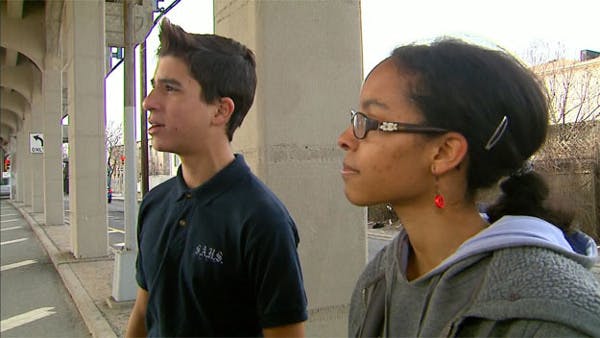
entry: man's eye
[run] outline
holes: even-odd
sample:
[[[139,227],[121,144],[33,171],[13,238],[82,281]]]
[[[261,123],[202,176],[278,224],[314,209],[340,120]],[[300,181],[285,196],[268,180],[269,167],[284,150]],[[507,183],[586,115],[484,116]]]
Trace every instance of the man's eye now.
[[[168,92],[174,91],[177,89],[173,87],[174,86],[169,85],[165,85],[165,90]]]

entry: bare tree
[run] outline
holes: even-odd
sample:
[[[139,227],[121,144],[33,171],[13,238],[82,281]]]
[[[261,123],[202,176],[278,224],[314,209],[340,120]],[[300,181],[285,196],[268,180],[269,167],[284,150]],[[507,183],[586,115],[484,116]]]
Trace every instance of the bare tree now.
[[[529,63],[533,64],[532,69],[546,84],[552,113],[550,117],[552,124],[570,125],[574,127],[564,130],[572,132],[579,122],[598,120],[600,116],[600,60],[569,60],[565,58],[565,50],[564,45],[557,43],[554,49],[549,43],[535,42],[527,54]]]
[[[107,126],[105,137],[107,156],[107,182],[108,186],[111,186],[113,174],[122,166],[122,158],[124,149],[123,144],[123,137],[122,124],[113,122],[110,122]]]
[[[569,60],[564,57],[564,48],[559,47],[552,49],[542,43],[535,46],[528,54],[529,61],[533,63],[532,69],[546,85],[550,107],[551,126],[547,142],[536,156],[536,168],[546,173],[555,194],[551,196],[551,200],[569,208],[576,213],[576,220],[584,231],[596,238],[600,238],[599,217],[597,212],[600,208],[599,196],[595,192],[600,186],[597,174],[600,167],[599,159],[600,101],[600,58],[588,60]],[[535,63],[536,60],[546,60],[541,63]]]
[[[531,42],[525,53],[525,62],[529,65],[533,67],[539,66],[554,61],[565,58],[566,52],[566,48],[564,44],[560,42],[552,42],[544,40],[535,40]]]
[[[588,158],[593,152],[588,151],[595,149],[598,141],[597,137],[589,132],[593,128],[594,122],[600,120],[600,59],[586,60],[568,60],[561,56],[564,52],[564,48],[550,52],[543,50],[537,50],[538,54],[553,54],[557,58],[547,62],[533,66],[532,69],[546,84],[550,108],[550,118],[552,126],[552,132],[544,151],[548,160],[553,158],[558,159],[571,158],[575,155]],[[535,60],[536,51],[534,50],[529,53],[531,60]],[[546,57],[540,56],[538,60]]]

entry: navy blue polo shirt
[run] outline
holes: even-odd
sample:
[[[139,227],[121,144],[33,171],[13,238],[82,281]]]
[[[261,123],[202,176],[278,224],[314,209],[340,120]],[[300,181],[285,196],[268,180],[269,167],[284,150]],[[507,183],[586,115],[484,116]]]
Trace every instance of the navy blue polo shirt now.
[[[189,190],[183,180],[180,166],[177,176],[152,189],[141,204],[138,222],[138,236],[137,279],[139,286],[149,292],[146,325],[149,336],[215,336],[239,337],[262,336],[262,328],[272,327],[300,322],[307,319],[307,305],[299,259],[297,253],[298,235],[295,223],[282,203],[249,169],[241,155],[236,155],[235,160],[200,187]]]

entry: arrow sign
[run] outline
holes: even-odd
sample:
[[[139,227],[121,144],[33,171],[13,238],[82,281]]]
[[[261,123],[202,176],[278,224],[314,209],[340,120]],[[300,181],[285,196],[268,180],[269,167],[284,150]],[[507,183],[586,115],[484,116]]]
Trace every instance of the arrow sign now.
[[[40,135],[35,135],[33,136],[34,140],[36,140],[40,142],[42,148],[44,146],[44,142],[42,138],[41,139]]]
[[[44,152],[44,137],[42,133],[30,133],[30,152],[32,153],[39,154],[43,154]]]

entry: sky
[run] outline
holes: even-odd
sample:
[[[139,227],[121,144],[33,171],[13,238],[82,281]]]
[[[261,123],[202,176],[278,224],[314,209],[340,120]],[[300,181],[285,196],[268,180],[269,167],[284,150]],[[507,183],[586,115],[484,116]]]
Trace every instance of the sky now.
[[[545,0],[504,0],[500,1],[474,0],[454,0],[450,1],[438,0],[404,1],[384,0],[362,0],[364,66],[366,71],[370,69],[390,52],[395,46],[434,38],[445,35],[465,37],[470,41],[488,46],[500,46],[510,51],[525,61],[527,53],[533,42],[542,41],[555,48],[560,44],[566,46],[565,57],[578,58],[580,49],[588,49],[600,51],[600,26],[598,26],[598,13],[600,13],[600,0],[573,0],[567,1]]]
[[[600,51],[600,28],[598,24],[600,9],[600,0],[505,0],[499,1],[477,0],[427,0],[413,1],[391,0],[362,0],[361,5],[363,44],[363,65],[365,74],[390,53],[396,46],[417,41],[429,41],[436,37],[448,35],[461,38],[490,47],[501,46],[527,63],[529,52],[535,44],[549,47],[548,54],[558,53],[567,58],[578,59],[580,50],[586,49]],[[173,22],[194,33],[213,33],[212,0],[182,0],[166,16]],[[118,67],[106,80],[107,123],[122,121],[123,110],[123,67]],[[155,28],[147,39],[148,60],[147,64],[148,80],[152,77],[156,64],[155,52],[158,45],[157,33]],[[160,3],[165,8],[172,1],[166,0]],[[288,0],[293,1],[325,1],[321,0]]]

